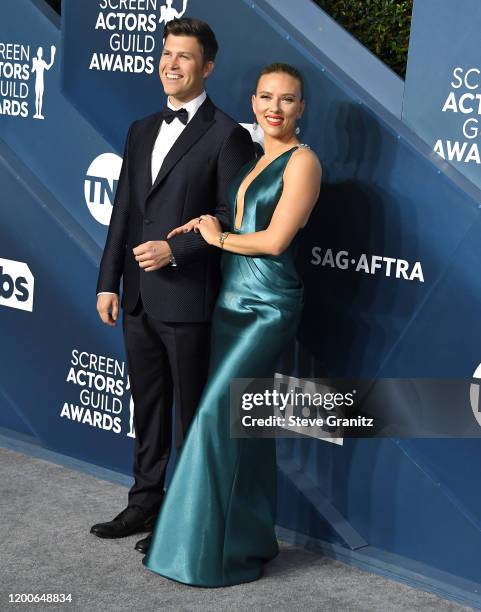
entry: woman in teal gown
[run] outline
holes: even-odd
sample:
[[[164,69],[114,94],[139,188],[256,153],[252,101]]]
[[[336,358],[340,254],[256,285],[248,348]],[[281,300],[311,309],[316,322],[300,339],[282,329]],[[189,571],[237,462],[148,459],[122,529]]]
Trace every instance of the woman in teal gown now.
[[[256,580],[263,574],[264,564],[279,554],[275,532],[276,482],[275,439],[230,438],[229,382],[234,378],[265,378],[273,376],[276,363],[282,351],[295,334],[302,308],[303,288],[293,260],[297,232],[305,223],[319,195],[321,171],[317,156],[295,138],[296,124],[304,109],[302,78],[296,70],[284,63],[267,66],[260,74],[253,99],[253,106],[257,121],[264,130],[265,155],[245,166],[230,187],[229,198],[234,224],[231,232],[221,237],[221,229],[216,218],[206,215],[172,231],[199,231],[208,242],[224,249],[222,260],[222,285],[213,315],[209,378],[178,458],[173,476],[162,504],[148,552],[143,560],[144,566],[161,575],[186,584],[208,587],[226,586]]]

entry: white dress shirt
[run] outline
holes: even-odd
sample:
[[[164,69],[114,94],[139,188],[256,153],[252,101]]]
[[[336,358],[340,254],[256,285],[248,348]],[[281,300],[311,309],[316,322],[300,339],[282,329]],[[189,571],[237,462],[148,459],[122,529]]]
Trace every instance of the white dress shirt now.
[[[175,118],[170,124],[163,120],[153,148],[151,169],[152,177],[152,184],[154,183],[158,173],[166,156],[179,136],[186,127],[179,119]],[[182,106],[175,108],[168,97],[167,104],[168,108],[175,110],[179,110],[179,108],[185,108],[188,113],[188,123],[192,119],[195,114],[206,98],[206,94],[204,90],[200,95]]]
[[[153,147],[151,159],[151,168],[152,184],[154,183],[158,173],[166,156],[177,139],[186,127],[177,117],[170,123],[162,121],[160,128]],[[167,100],[167,106],[174,111],[184,107],[188,113],[188,122],[190,122],[199,108],[205,100],[207,96],[204,90],[200,95],[182,106],[176,108],[171,102],[169,97]],[[105,294],[111,294],[114,292],[100,292],[96,295]]]

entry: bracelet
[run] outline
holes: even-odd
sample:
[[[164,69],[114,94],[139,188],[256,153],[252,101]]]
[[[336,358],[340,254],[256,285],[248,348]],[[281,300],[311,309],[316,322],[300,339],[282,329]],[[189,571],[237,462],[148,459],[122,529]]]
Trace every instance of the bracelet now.
[[[220,246],[223,250],[225,240],[230,233],[231,232],[222,232],[219,237],[219,240]]]

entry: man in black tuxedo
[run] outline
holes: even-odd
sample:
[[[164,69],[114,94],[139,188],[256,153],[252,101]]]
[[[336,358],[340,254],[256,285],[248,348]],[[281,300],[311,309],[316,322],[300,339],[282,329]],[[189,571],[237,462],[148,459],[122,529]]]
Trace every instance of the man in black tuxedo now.
[[[171,230],[204,213],[215,215],[225,230],[231,227],[226,201],[228,185],[243,165],[254,158],[254,147],[248,132],[214,105],[204,92],[204,82],[213,70],[217,44],[214,33],[206,23],[188,17],[167,22],[164,31],[164,45],[158,72],[169,101],[163,111],[134,122],[128,132],[121,171],[97,285],[97,309],[104,324],[115,325],[118,317],[119,280],[123,277],[122,301],[124,342],[134,404],[135,445],[133,470],[135,481],[128,494],[128,506],[111,521],[94,525],[90,531],[99,537],[115,538],[153,529],[163,496],[165,474],[170,452],[172,432],[172,400],[176,408],[176,449],[180,448],[199,401],[207,377],[210,337],[210,321],[220,282],[219,263],[220,250],[207,244],[199,233],[189,232],[165,239]],[[136,549],[146,553],[151,536],[137,542]]]

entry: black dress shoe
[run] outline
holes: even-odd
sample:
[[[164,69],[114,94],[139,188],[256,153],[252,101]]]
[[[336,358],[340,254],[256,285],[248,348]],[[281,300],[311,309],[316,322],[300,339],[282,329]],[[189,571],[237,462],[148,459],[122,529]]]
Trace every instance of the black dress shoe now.
[[[145,510],[137,506],[128,506],[111,521],[103,523],[96,524],[91,528],[90,533],[102,538],[116,538],[125,537],[137,533],[149,531],[153,529],[157,517],[157,513],[153,513]]]
[[[149,534],[148,536],[138,541],[135,546],[135,550],[137,550],[143,554],[147,553],[152,540],[152,534]]]

